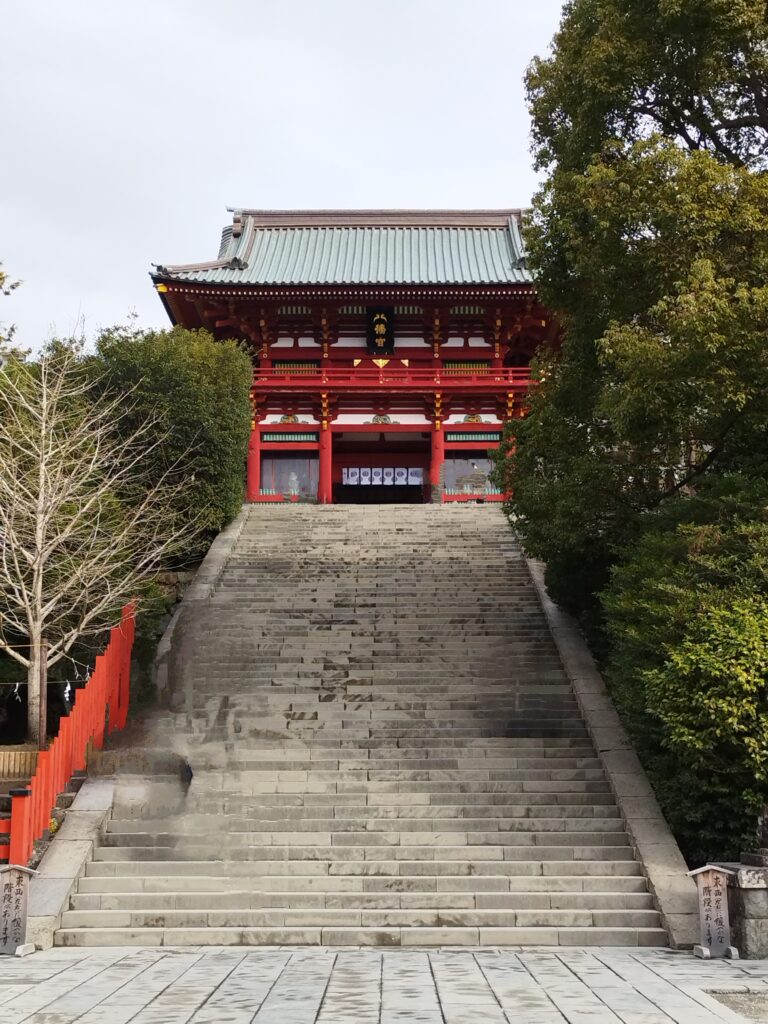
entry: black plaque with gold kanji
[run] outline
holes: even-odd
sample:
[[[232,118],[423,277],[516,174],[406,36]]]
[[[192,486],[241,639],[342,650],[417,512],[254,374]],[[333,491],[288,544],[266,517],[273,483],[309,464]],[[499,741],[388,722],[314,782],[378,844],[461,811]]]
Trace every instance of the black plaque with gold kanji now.
[[[394,324],[394,309],[390,307],[367,307],[367,344],[369,353],[375,356],[393,356],[395,347]]]

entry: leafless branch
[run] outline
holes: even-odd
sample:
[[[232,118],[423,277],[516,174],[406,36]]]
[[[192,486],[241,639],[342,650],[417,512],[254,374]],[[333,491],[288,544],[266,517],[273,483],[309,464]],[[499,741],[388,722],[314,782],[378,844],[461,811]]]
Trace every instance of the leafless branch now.
[[[147,456],[162,446],[166,438],[157,420],[150,418],[131,430],[118,429],[134,409],[131,395],[110,395],[88,378],[76,353],[64,348],[43,357],[37,364],[16,363],[0,376],[0,648],[28,669],[30,734],[33,738],[37,728],[42,641],[47,644],[46,670],[67,654],[81,637],[100,633],[113,625],[120,606],[130,599],[168,560],[195,529],[176,521],[171,510],[183,484],[180,463],[169,465],[159,479],[147,480],[144,467]]]

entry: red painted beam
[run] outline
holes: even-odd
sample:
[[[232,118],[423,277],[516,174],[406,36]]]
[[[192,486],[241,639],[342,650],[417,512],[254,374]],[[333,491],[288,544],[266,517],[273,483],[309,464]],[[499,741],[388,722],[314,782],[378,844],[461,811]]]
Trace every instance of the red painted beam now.
[[[499,442],[445,442],[445,449],[449,451],[454,451],[458,450],[465,451],[483,451],[496,450],[499,446]]]
[[[261,447],[262,451],[266,452],[273,451],[284,451],[289,448],[292,451],[318,451],[320,446],[318,442],[300,442],[288,441],[286,442],[262,442]]]

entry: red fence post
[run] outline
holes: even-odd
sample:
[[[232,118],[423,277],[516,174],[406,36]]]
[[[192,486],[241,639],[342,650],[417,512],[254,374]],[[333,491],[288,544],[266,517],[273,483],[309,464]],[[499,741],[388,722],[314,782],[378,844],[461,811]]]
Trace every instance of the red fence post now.
[[[35,784],[31,787],[35,796],[35,816],[33,820],[33,839],[42,835],[48,825],[50,809],[49,802],[50,795],[49,786],[49,779],[47,767],[47,751],[41,751],[38,759]]]
[[[73,710],[72,708],[69,715],[61,722],[58,737],[61,743],[61,763],[62,781],[64,785],[71,774],[71,742],[72,722],[71,717]]]
[[[50,746],[51,754],[53,765],[53,788],[57,794],[63,790],[63,778],[61,768],[61,743],[58,735]]]
[[[118,678],[117,682],[119,714],[117,720],[117,727],[121,729],[125,727],[129,708],[130,694],[130,674],[131,656],[135,633],[135,606],[132,602],[124,607],[120,629],[121,639],[119,650],[119,657]]]
[[[29,816],[31,806],[29,798],[31,794],[31,789],[10,789],[10,794],[12,798],[11,821],[11,836],[9,856],[9,863],[26,866],[30,857],[31,850]]]
[[[104,656],[97,657],[94,671],[88,684],[92,704],[90,709],[90,727],[92,731],[94,747],[99,750],[103,747],[105,726],[106,710],[108,699],[108,669],[109,663],[108,652]]]

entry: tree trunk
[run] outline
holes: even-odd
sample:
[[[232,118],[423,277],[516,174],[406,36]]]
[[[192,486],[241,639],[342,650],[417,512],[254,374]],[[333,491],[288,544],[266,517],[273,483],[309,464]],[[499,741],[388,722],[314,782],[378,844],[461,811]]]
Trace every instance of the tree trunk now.
[[[40,738],[40,691],[41,669],[41,647],[39,643],[33,643],[30,648],[30,664],[28,669],[27,682],[28,705],[27,714],[27,741],[39,748]]]

